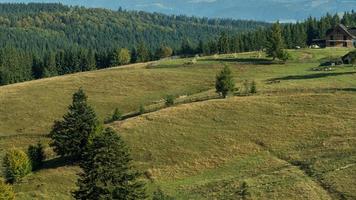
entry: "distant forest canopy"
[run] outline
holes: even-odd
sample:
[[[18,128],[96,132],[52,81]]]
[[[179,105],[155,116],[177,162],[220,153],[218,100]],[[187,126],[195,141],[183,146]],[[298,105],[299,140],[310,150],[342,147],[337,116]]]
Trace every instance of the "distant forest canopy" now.
[[[151,51],[164,44],[176,50],[179,49],[183,38],[189,39],[193,44],[197,45],[199,40],[207,40],[212,38],[222,32],[234,33],[254,30],[261,27],[269,26],[269,23],[241,20],[219,19],[214,19],[180,16],[170,16],[162,14],[133,11],[126,11],[122,10],[114,11],[106,9],[77,7],[70,7],[59,4],[29,3],[31,4],[0,4],[0,20],[1,46],[11,45],[14,47],[26,50],[37,51],[41,53],[51,50],[63,49],[74,45],[98,51],[122,47],[131,49],[138,45],[139,42],[144,41]]]
[[[70,7],[60,4],[32,3],[28,4],[0,4],[0,85],[8,84],[46,77],[91,70],[129,63],[142,62],[159,59],[173,54],[186,56],[198,54],[209,55],[219,53],[228,53],[260,50],[264,48],[270,31],[271,24],[263,22],[225,19],[214,19],[180,16],[169,16],[163,14],[121,10],[115,11],[104,9],[96,9],[80,7]],[[283,24],[282,29],[286,48],[293,48],[297,46],[304,47],[311,44],[312,39],[324,37],[327,30],[340,23],[350,26],[356,26],[356,14],[352,11],[341,18],[337,15],[328,14],[320,19],[310,18],[304,22],[293,24]]]

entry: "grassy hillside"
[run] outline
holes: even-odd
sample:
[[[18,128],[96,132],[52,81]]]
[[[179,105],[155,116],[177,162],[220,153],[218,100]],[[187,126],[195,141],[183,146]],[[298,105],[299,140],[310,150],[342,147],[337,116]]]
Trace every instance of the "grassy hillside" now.
[[[149,105],[159,101],[167,94],[179,96],[194,94],[214,94],[214,77],[225,63],[231,67],[236,78],[237,86],[241,88],[243,80],[256,80],[259,92],[256,96],[240,97],[233,97],[226,100],[214,100],[197,103],[181,105],[112,124],[125,138],[132,150],[133,157],[138,167],[151,176],[152,181],[147,181],[149,192],[159,186],[166,192],[181,199],[263,199],[267,197],[271,199],[354,199],[356,194],[355,182],[356,162],[355,152],[356,112],[356,70],[350,66],[337,67],[333,72],[312,71],[311,68],[318,66],[321,59],[345,54],[349,49],[291,50],[292,60],[285,65],[271,63],[256,52],[250,53],[199,58],[197,63],[192,65],[186,64],[192,59],[183,59],[162,61],[148,66],[143,65],[77,74],[0,87],[0,152],[15,146],[24,148],[38,140],[47,140],[44,136],[49,130],[54,120],[61,117],[70,101],[71,94],[81,86],[86,90],[91,104],[103,120],[118,106],[124,112],[136,111],[141,104]],[[15,186],[19,199],[69,199],[69,191],[73,189],[78,169],[74,166],[63,166],[62,162],[56,159],[47,161],[45,169],[28,176],[22,183]]]
[[[310,93],[283,95],[243,97],[237,97],[226,100],[216,100],[171,108],[152,114],[129,120],[121,124],[114,125],[134,147],[133,151],[135,159],[150,170],[158,184],[175,196],[197,199],[235,199],[242,196],[238,194],[244,182],[247,183],[247,190],[250,194],[252,199],[264,199],[268,198],[287,199],[331,199],[344,196],[350,199],[355,198],[356,189],[355,184],[356,156],[355,141],[356,119],[356,96],[347,92],[339,92],[331,94],[316,94]]]

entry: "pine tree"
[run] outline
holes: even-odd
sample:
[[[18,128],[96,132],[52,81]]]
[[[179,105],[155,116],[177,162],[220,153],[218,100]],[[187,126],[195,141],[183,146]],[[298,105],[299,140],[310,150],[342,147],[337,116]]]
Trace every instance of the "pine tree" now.
[[[96,136],[88,147],[84,154],[83,159],[79,166],[82,168],[82,173],[79,174],[79,178],[77,184],[78,190],[72,193],[75,199],[84,199],[91,200],[104,199],[109,200],[113,199],[122,200],[127,200],[146,199],[144,184],[136,179],[141,175],[133,169],[128,149],[121,137],[111,128],[106,128],[103,133]]]
[[[277,23],[273,24],[268,40],[267,50],[267,54],[268,56],[273,58],[274,61],[277,58],[284,59],[285,53],[283,49],[284,48],[284,44],[282,36],[281,26],[280,25],[278,21]]]
[[[31,162],[32,168],[32,170],[36,170],[42,167],[43,163],[46,158],[46,156],[44,150],[44,145],[43,147],[42,143],[39,142],[35,145],[30,145],[28,148],[27,153],[29,158]]]
[[[49,77],[58,75],[58,73],[56,65],[56,55],[52,52],[50,52],[46,54],[44,58],[43,65],[44,69],[42,77]]]
[[[180,52],[181,54],[186,56],[194,54],[194,50],[192,46],[191,41],[189,39],[185,39],[182,41],[181,48]]]
[[[220,94],[223,98],[226,98],[228,94],[234,90],[235,86],[232,73],[230,69],[226,64],[224,68],[216,77],[216,82],[215,86],[216,88],[216,92]]]
[[[61,156],[67,156],[73,160],[80,159],[83,151],[95,133],[98,126],[98,121],[95,113],[93,109],[88,105],[87,101],[87,97],[82,89],[79,89],[73,96],[72,105],[69,106],[69,110],[67,114],[65,114],[62,121],[56,121],[50,134],[52,140],[51,145],[56,153]]]
[[[221,54],[225,54],[230,52],[229,44],[229,40],[228,36],[224,31],[220,36],[218,40],[218,45],[219,53]]]

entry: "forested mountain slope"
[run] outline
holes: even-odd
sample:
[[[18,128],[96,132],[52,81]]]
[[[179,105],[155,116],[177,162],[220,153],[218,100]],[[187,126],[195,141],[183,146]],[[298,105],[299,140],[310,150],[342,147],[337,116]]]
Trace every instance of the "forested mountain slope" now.
[[[201,40],[207,40],[215,37],[223,31],[230,32],[255,30],[259,27],[264,27],[268,25],[267,23],[257,22],[252,21],[212,19],[181,16],[170,16],[156,13],[152,13],[119,10],[115,11],[104,9],[89,9],[81,7],[69,7],[59,4],[0,4],[0,34],[1,46],[12,45],[26,50],[37,51],[41,52],[50,49],[65,48],[69,46],[76,45],[97,50],[103,50],[121,47],[132,48],[136,46],[139,42],[144,41],[150,49],[154,49],[164,44],[176,49],[180,47],[182,39],[187,39],[196,44]]]

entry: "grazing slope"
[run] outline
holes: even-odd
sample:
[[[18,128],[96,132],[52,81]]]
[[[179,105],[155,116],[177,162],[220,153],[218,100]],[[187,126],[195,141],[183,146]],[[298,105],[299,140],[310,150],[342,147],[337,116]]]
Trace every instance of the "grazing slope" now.
[[[147,181],[149,192],[159,186],[167,193],[181,199],[263,199],[267,198],[284,199],[356,199],[355,177],[356,167],[356,92],[356,70],[350,66],[343,66],[327,72],[310,70],[318,65],[321,59],[345,54],[348,49],[291,50],[292,60],[284,65],[274,63],[259,57],[258,53],[249,53],[199,58],[197,63],[188,65],[189,59],[182,59],[162,61],[147,66],[143,64],[119,68],[76,74],[0,87],[0,155],[7,149],[13,146],[24,148],[38,140],[48,141],[44,136],[49,130],[54,119],[58,119],[64,113],[73,92],[81,86],[88,92],[90,102],[103,120],[118,106],[124,112],[137,111],[141,103],[147,105],[160,101],[167,93],[179,96],[194,94],[202,95],[214,93],[214,79],[217,72],[226,64],[231,67],[236,78],[237,87],[241,87],[244,80],[256,80],[259,92],[256,96],[234,97],[224,100],[214,100],[177,106],[141,116],[110,124],[120,132],[131,148],[134,160],[152,181]],[[18,199],[40,198],[45,199],[70,199],[69,193],[75,186],[75,174],[79,169],[75,166],[65,166],[59,159],[50,159],[45,164],[45,168],[27,177],[23,183],[15,185]]]

